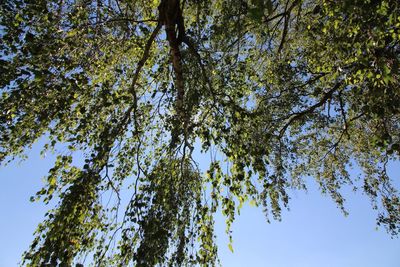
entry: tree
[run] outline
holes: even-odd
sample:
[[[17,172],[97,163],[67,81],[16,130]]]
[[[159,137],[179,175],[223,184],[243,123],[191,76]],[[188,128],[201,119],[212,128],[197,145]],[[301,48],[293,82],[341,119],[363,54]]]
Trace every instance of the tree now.
[[[43,135],[49,140],[42,150],[58,153],[57,161],[46,178],[47,185],[32,198],[47,203],[55,196],[58,202],[38,227],[34,241],[23,257],[28,266],[56,265],[65,266],[75,263],[80,256],[89,255],[97,266],[129,265],[214,265],[218,251],[214,243],[213,216],[219,209],[226,216],[227,232],[242,204],[249,201],[263,207],[267,218],[280,219],[281,209],[289,204],[288,190],[306,190],[306,179],[315,178],[322,192],[328,194],[346,214],[341,190],[343,186],[359,187],[370,197],[374,208],[379,209],[378,224],[384,225],[392,236],[399,234],[400,210],[399,196],[386,171],[388,162],[400,160],[400,91],[399,87],[400,39],[400,3],[395,0],[349,0],[339,1],[317,0],[269,0],[231,1],[165,0],[143,1],[109,0],[6,0],[1,3],[0,35],[1,39],[0,161],[5,164],[19,155]],[[205,174],[200,172],[194,153],[199,150],[211,154],[210,165]],[[348,170],[357,165],[362,171],[361,177],[351,177]],[[86,160],[81,164],[73,160],[77,152],[82,152]],[[127,192],[132,196],[127,200],[121,192]],[[109,202],[100,196],[110,196]]]

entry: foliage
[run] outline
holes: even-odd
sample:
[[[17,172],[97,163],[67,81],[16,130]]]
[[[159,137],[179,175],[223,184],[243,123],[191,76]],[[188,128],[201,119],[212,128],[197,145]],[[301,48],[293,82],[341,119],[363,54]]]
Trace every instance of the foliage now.
[[[58,151],[57,161],[46,178],[47,184],[32,200],[42,199],[47,204],[55,195],[59,202],[38,227],[34,241],[24,256],[24,263],[30,266],[74,264],[88,255],[96,266],[133,265],[215,265],[217,258],[213,229],[214,215],[220,209],[227,219],[227,233],[242,204],[249,201],[264,208],[266,216],[280,219],[281,209],[289,204],[289,191],[306,189],[306,179],[314,178],[323,193],[328,193],[346,214],[341,188],[347,185],[361,188],[371,198],[374,208],[379,209],[378,224],[383,224],[392,235],[399,234],[400,210],[399,196],[386,172],[387,163],[400,157],[400,91],[399,87],[400,39],[400,3],[394,0],[349,0],[339,1],[317,0],[251,0],[245,1],[217,0],[156,0],[152,1],[100,0],[6,0],[1,2],[0,31],[0,87],[0,161],[5,165],[44,135],[49,140],[42,151]],[[210,164],[205,174],[200,173],[197,156],[211,153]],[[361,177],[350,177],[349,172],[353,165],[362,168]],[[80,164],[75,161],[77,150],[83,153],[86,162]],[[59,144],[67,147],[61,151],[56,149]]]

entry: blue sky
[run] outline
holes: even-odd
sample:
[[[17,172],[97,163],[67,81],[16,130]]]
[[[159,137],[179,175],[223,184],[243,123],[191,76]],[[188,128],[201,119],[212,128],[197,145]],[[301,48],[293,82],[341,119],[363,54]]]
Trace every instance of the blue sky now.
[[[361,194],[348,193],[346,206],[351,214],[346,218],[329,198],[322,196],[312,185],[309,192],[296,192],[291,194],[292,199],[289,212],[284,211],[281,222],[272,221],[269,225],[259,208],[246,206],[242,209],[241,214],[233,224],[234,253],[229,252],[223,216],[217,216],[216,230],[222,266],[233,267],[261,266],[270,267],[355,267],[359,266],[366,267],[400,267],[400,238],[391,239],[382,227],[376,230],[375,220],[376,212],[372,210],[368,199]],[[53,156],[50,155],[43,159],[39,156],[39,146],[35,145],[33,149],[28,154],[28,160],[21,162],[16,161],[9,165],[0,169],[0,178],[2,182],[0,189],[0,267],[8,267],[17,266],[23,251],[29,246],[33,232],[48,207],[42,204],[29,202],[29,198],[42,186],[42,178],[47,172],[53,161]],[[399,164],[391,169],[394,178],[398,180],[400,171]]]

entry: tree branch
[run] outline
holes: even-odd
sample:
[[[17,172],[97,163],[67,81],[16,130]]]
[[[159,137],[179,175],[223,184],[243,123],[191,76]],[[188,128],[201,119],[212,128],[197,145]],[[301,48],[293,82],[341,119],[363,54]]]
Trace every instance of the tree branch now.
[[[136,89],[137,82],[140,76],[140,73],[144,65],[148,58],[150,53],[150,49],[154,41],[160,30],[162,25],[160,20],[159,20],[157,25],[148,39],[144,49],[142,57],[138,63],[132,82],[131,86],[128,91],[132,94],[134,103],[128,111],[127,113],[128,117],[133,108],[134,116],[135,130],[137,131],[139,127],[139,124],[137,120],[137,115],[138,99]]]
[[[334,92],[338,90],[341,85],[338,81],[332,89],[325,93],[321,99],[317,103],[302,111],[292,114],[293,116],[290,117],[288,121],[279,132],[279,138],[282,138],[286,131],[289,126],[295,121],[300,119],[304,116],[311,113],[326,103],[327,100],[331,99]]]

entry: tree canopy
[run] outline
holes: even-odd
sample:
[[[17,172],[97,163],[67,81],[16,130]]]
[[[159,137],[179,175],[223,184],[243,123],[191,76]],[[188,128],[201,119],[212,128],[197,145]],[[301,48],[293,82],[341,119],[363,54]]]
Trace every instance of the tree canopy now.
[[[400,228],[400,202],[398,193],[387,173],[387,165],[400,157],[400,3],[396,0],[240,0],[164,0],[140,1],[118,0],[2,0],[0,12],[0,89],[0,161],[3,165],[17,157],[44,135],[48,141],[42,150],[57,153],[57,160],[45,179],[47,184],[31,199],[59,203],[46,213],[44,221],[38,226],[33,243],[24,255],[24,264],[31,266],[69,266],[88,256],[95,266],[214,265],[217,260],[217,248],[214,242],[214,215],[220,211],[226,216],[227,234],[231,236],[230,227],[244,202],[250,202],[263,208],[267,218],[280,219],[282,208],[288,207],[290,190],[306,190],[309,179],[316,180],[322,193],[328,194],[346,214],[342,188],[353,187],[367,194],[378,213],[377,223],[384,226],[391,235],[398,235]],[[198,164],[200,157],[208,157],[209,167],[203,173]],[[362,169],[360,176],[352,177],[348,172],[355,167]],[[84,162],[77,162],[78,153],[84,157]]]

